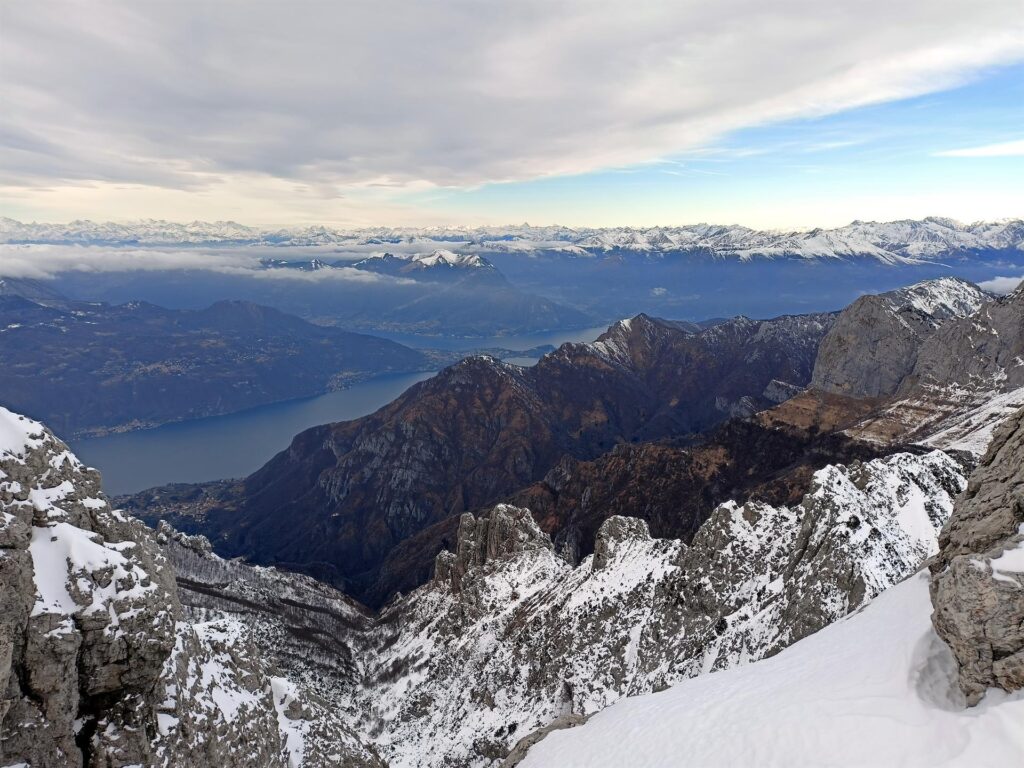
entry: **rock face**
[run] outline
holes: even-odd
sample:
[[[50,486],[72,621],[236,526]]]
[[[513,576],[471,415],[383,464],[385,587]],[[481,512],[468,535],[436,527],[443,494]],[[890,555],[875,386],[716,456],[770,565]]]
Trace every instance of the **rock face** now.
[[[937,535],[966,479],[959,464],[939,451],[922,456],[903,454],[852,465],[828,467],[815,474],[813,488],[799,505],[776,507],[762,503],[726,504],[716,509],[689,546],[677,540],[651,538],[644,521],[616,516],[603,521],[594,553],[575,567],[558,556],[527,510],[500,505],[484,517],[462,516],[455,551],[438,555],[436,579],[388,605],[370,631],[364,682],[352,689],[352,710],[364,712],[360,727],[371,733],[390,766],[486,766],[499,764],[522,738],[553,723],[575,723],[622,697],[658,690],[678,680],[766,657],[843,616],[918,568],[922,560],[937,551]]]
[[[0,704],[0,763],[40,766],[146,766],[215,765],[230,768],[329,764],[328,754],[316,751],[325,740],[345,764],[375,766],[380,763],[345,730],[336,713],[307,689],[283,677],[256,653],[241,625],[213,614],[188,622],[179,601],[173,569],[150,528],[110,507],[100,491],[100,475],[84,466],[43,425],[0,408]]]
[[[907,395],[919,390],[936,389],[946,391],[960,389],[984,390],[994,392],[1007,392],[1024,386],[1024,292],[1019,288],[1010,295],[984,304],[975,312],[967,316],[945,324],[922,345],[912,374],[901,388],[900,395]]]
[[[495,503],[519,488],[541,479],[566,454],[583,459],[597,457],[617,444],[699,432],[737,414],[748,414],[777,400],[780,381],[798,387],[808,382],[818,344],[832,321],[831,314],[756,321],[740,318],[694,333],[641,316],[614,326],[594,344],[567,344],[528,369],[485,358],[471,358],[410,389],[394,402],[366,418],[307,430],[221,504],[205,508],[200,520],[170,509],[137,510],[148,521],[166,517],[177,529],[208,535],[219,553],[304,571],[342,588],[371,605],[381,605],[396,589],[405,591],[423,582],[411,578],[383,580],[382,566],[399,544],[434,524]]]
[[[879,441],[910,440],[960,449],[981,456],[991,439],[993,428],[1024,404],[1024,292],[1019,290],[1008,296],[987,302],[971,315],[947,320],[924,340],[917,353],[913,368],[887,402],[850,433],[861,437]]]
[[[22,760],[33,765],[127,764],[144,762],[151,755],[147,729],[154,729],[150,697],[173,646],[177,600],[171,571],[145,526],[110,509],[100,491],[99,475],[83,467],[67,448],[37,423],[0,408],[0,580],[4,605],[0,617],[0,678],[4,686],[0,755],[7,760]]]
[[[822,341],[810,387],[832,393],[858,397],[882,397],[894,394],[914,369],[922,345],[948,320],[974,314],[992,298],[973,285],[957,278],[943,278],[917,284],[900,290],[860,298],[840,313],[834,326]]]
[[[933,623],[937,633],[951,648],[959,665],[959,683],[970,704],[977,704],[990,686],[1013,692],[1024,687],[1024,462],[1024,409],[999,429],[980,466],[972,473],[966,492],[957,500],[956,509],[941,535],[941,552],[932,564]]]

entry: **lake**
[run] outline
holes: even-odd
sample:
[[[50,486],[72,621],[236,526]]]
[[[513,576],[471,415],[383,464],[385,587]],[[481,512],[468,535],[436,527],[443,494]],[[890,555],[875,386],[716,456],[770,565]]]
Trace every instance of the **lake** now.
[[[293,436],[304,429],[324,423],[353,419],[370,413],[394,399],[412,385],[434,375],[430,372],[381,376],[347,388],[311,398],[276,403],[230,414],[165,425],[157,428],[70,442],[70,447],[83,462],[102,471],[104,491],[112,495],[129,493],[172,482],[198,482],[244,476],[257,469],[289,444]]]
[[[342,390],[304,399],[271,404],[236,413],[167,425],[152,429],[73,441],[69,445],[83,462],[102,471],[104,491],[112,495],[136,492],[153,486],[176,482],[200,482],[248,475],[286,447],[298,432],[320,424],[353,419],[371,413],[394,399],[412,385],[432,376],[431,371],[377,377]],[[416,346],[452,349],[468,349],[497,346],[513,349],[527,349],[536,345],[592,340],[606,329],[597,328],[494,339],[439,339],[432,337],[403,337],[402,342],[415,341]],[[532,365],[536,360],[516,357],[508,361],[521,365]]]

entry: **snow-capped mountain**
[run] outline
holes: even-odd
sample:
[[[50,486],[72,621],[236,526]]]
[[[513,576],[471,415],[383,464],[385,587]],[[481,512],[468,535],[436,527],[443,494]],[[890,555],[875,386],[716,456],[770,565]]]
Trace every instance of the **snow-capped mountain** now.
[[[24,223],[0,217],[0,243],[112,244],[153,246],[250,244],[272,246],[359,246],[399,244],[406,248],[417,245],[440,247],[454,253],[521,252],[544,251],[568,257],[625,252],[654,256],[672,253],[689,253],[745,261],[757,259],[833,259],[870,258],[889,265],[962,258],[972,253],[1019,252],[1024,244],[1024,221],[1017,219],[966,224],[949,219],[935,217],[882,223],[857,221],[843,227],[805,231],[759,231],[736,225],[720,226],[704,224],[671,227],[631,228],[584,228],[515,226],[466,228],[379,228],[341,230],[320,226],[271,230],[244,226],[233,222],[194,222],[186,224],[149,220],[127,223],[76,221],[66,224]]]
[[[0,216],[0,242],[15,243],[64,243],[142,245],[148,246],[165,245],[239,244],[259,242],[264,236],[261,230],[229,221],[180,223],[161,220],[143,220],[123,223],[77,220],[64,224],[32,223],[27,224]]]
[[[445,273],[449,275],[463,274],[469,271],[484,271],[496,273],[496,269],[489,261],[475,253],[457,253],[448,249],[436,249],[428,253],[395,255],[390,253],[376,254],[351,265],[358,269],[400,276],[437,278]]]

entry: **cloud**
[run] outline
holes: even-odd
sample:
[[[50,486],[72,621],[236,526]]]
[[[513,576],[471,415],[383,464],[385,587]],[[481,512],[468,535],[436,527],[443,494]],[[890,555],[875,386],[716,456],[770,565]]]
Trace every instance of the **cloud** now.
[[[291,282],[317,282],[334,281],[368,283],[412,284],[416,281],[388,276],[348,267],[308,271],[293,269],[263,269],[260,263],[261,256],[265,255],[261,249],[198,249],[116,248],[95,246],[23,245],[0,244],[0,276],[12,278],[49,279],[63,273],[155,272],[172,270],[189,271],[206,271],[264,280]],[[274,256],[287,258],[289,254],[277,252]]]
[[[983,289],[999,295],[1007,295],[1015,290],[1021,282],[1024,277],[1010,277],[998,276],[989,280],[978,283],[979,287]]]
[[[937,152],[935,156],[948,157],[993,157],[1024,156],[1024,139],[1020,139],[968,148],[964,148]]]
[[[0,170],[0,185],[10,190],[45,190],[78,187],[117,189],[132,185],[191,191],[230,188],[243,198],[287,202],[292,195],[313,197],[324,210],[344,210],[344,195],[382,190],[463,187],[629,165],[700,147],[733,129],[801,116],[814,116],[954,86],[991,65],[1021,58],[1024,49],[1024,22],[1017,0],[849,0],[823,4],[815,0],[692,2],[409,2],[349,3],[298,2],[139,3],[105,0],[51,0],[0,5]]]

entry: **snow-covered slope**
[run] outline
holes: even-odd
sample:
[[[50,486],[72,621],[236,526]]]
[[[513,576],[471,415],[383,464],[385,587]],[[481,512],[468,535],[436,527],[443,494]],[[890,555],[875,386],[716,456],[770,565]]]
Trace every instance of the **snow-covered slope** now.
[[[875,766],[1018,766],[1024,749],[1024,696],[991,692],[977,709],[967,711],[956,685],[956,664],[950,652],[933,632],[927,576],[919,573],[875,599],[866,609],[800,642],[771,659],[682,682],[666,691],[623,701],[596,715],[581,727],[551,733],[529,752],[519,768],[674,768],[683,764],[704,768],[750,766],[789,768],[827,765],[836,768]]]
[[[736,225],[720,226],[703,224],[675,227],[583,229],[519,226],[467,228],[375,228],[359,230],[338,230],[320,226],[266,231],[229,222],[194,222],[187,224],[149,220],[127,223],[76,221],[66,224],[23,223],[0,217],[0,242],[153,245],[248,244],[298,246],[434,245],[457,253],[550,251],[569,258],[627,252],[656,257],[668,253],[690,252],[741,260],[782,258],[813,259],[870,258],[890,265],[958,257],[970,252],[1019,251],[1024,243],[1024,221],[1010,220],[964,224],[946,218],[884,222],[855,222],[839,228],[797,232],[759,231]]]
[[[575,568],[557,556],[526,510],[499,505],[485,518],[462,517],[455,553],[441,553],[434,581],[389,606],[371,632],[365,679],[352,693],[352,709],[367,713],[357,726],[371,733],[390,766],[495,765],[524,736],[557,720],[589,715],[625,696],[656,691],[676,681],[763,658],[840,618],[917,568],[923,559],[937,550],[937,534],[965,480],[962,468],[948,456],[938,452],[922,456],[900,454],[867,463],[821,469],[802,505],[792,508],[755,503],[721,505],[688,547],[679,541],[652,539],[639,519],[612,517],[600,528],[595,553]]]

